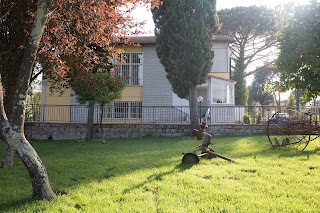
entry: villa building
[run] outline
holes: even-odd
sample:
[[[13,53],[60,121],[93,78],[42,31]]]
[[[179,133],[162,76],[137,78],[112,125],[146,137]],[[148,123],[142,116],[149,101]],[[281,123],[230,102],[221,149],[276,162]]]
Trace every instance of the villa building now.
[[[129,46],[124,48],[124,52],[121,55],[121,64],[115,65],[115,74],[121,76],[126,76],[124,79],[126,86],[122,93],[121,99],[115,101],[106,109],[104,119],[118,119],[119,123],[123,119],[133,119],[138,120],[142,123],[155,122],[173,122],[188,121],[189,115],[188,100],[179,98],[176,94],[172,92],[170,84],[166,77],[166,73],[156,54],[156,40],[154,36],[147,36],[143,37],[131,37],[130,40],[135,43],[139,43],[139,46]],[[229,79],[231,74],[229,48],[234,38],[221,35],[213,35],[212,40],[214,54],[213,65],[207,77],[206,83],[197,86],[197,95],[203,97],[201,112],[202,115],[207,109],[216,107],[222,110],[226,110],[230,106],[235,106],[234,95],[234,86],[236,82]],[[78,104],[72,90],[66,91],[62,96],[56,95],[51,95],[44,80],[42,88],[42,105],[48,106],[52,105],[69,106],[78,106]],[[76,107],[54,116],[54,120],[69,122],[86,122],[86,109],[82,108],[81,113]],[[215,111],[217,123],[220,115],[222,119],[231,119],[230,123],[235,121],[231,120],[235,116],[221,116],[234,113],[234,109],[230,107],[229,111]],[[45,107],[42,113],[43,120],[49,121],[53,119],[51,115],[53,109]],[[161,113],[164,109],[169,110],[165,113]],[[79,113],[83,115],[79,117]]]

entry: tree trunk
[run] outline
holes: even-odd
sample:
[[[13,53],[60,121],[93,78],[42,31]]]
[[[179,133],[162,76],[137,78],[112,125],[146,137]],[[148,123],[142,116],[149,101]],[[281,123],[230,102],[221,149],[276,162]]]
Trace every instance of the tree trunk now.
[[[94,103],[90,102],[88,106],[88,112],[87,125],[87,129],[86,140],[92,140],[93,138],[93,129],[94,113]]]
[[[239,56],[236,61],[235,67],[236,67],[233,74],[232,79],[236,81],[237,82],[235,85],[234,92],[235,90],[235,104],[237,105],[241,105],[243,106],[247,104],[248,100],[246,90],[245,71],[246,67],[245,62],[245,51],[244,46],[240,46],[240,49]]]
[[[14,149],[12,149],[10,145],[6,142],[6,149],[3,157],[2,162],[0,167],[4,168],[8,168],[13,166],[13,161],[15,152]]]
[[[279,101],[277,101],[278,111],[279,112],[281,112],[281,102],[280,91],[278,95]]]
[[[102,139],[102,142],[104,145],[105,141],[105,134],[103,129],[102,122],[104,114],[104,106],[106,105],[102,104],[99,106],[101,107],[100,118],[100,127]]]
[[[9,119],[12,117],[15,101],[13,98],[9,98],[15,96],[15,94],[17,87],[17,81],[13,82],[15,77],[11,76],[7,80],[7,86],[5,86],[6,90],[6,95],[4,98],[4,106],[6,110],[6,114],[7,114]],[[15,152],[8,144],[5,138],[6,137],[2,135],[2,131],[1,133],[1,137],[6,145],[6,149],[4,153],[4,155],[2,159],[2,163],[0,163],[0,167],[7,168],[12,167],[13,165],[14,156]],[[20,75],[16,73],[18,72],[12,72],[12,75]],[[1,128],[2,130],[2,125]]]
[[[296,88],[294,91],[294,94],[296,102],[296,110],[299,111],[300,111],[300,93]]]
[[[31,180],[33,192],[33,197],[38,199],[42,199],[44,198],[48,200],[52,200],[55,196],[55,195],[51,188],[48,177],[47,172],[41,160],[38,155],[34,149],[24,136],[23,132],[15,131],[11,126],[7,134],[7,140],[12,147],[16,150],[18,155],[23,162],[27,169]]]
[[[31,31],[30,40],[26,47],[20,68],[18,84],[15,99],[15,105],[12,118],[11,117],[9,122],[4,109],[3,96],[4,91],[1,83],[0,92],[1,90],[0,104],[2,127],[3,134],[8,144],[12,150],[16,151],[18,155],[23,162],[27,169],[32,183],[33,193],[34,198],[52,200],[55,196],[51,188],[46,170],[37,153],[25,137],[24,132],[25,107],[28,88],[34,62],[41,38],[47,21],[47,17],[49,13],[49,9],[51,2],[50,0],[38,0],[34,23]]]
[[[197,108],[197,99],[196,86],[191,86],[189,90],[189,102],[190,114],[191,130],[199,127],[199,118]]]

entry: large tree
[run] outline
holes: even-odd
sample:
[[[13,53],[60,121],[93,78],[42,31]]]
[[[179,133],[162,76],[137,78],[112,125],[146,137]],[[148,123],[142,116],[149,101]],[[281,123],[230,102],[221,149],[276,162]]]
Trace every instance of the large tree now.
[[[121,92],[124,87],[123,80],[119,77],[117,77],[107,72],[103,72],[101,73],[84,73],[80,75],[75,78],[72,84],[72,88],[74,89],[76,95],[77,101],[82,104],[88,104],[87,130],[86,139],[91,141],[93,137],[93,128],[94,104],[98,104],[101,106],[101,110],[103,110],[104,106],[112,101],[121,97]],[[102,116],[101,118],[100,122],[102,122]]]
[[[281,80],[285,85],[287,89],[296,89],[304,92],[304,96],[309,100],[316,97],[320,91],[320,36],[320,3],[316,1],[311,1],[310,3],[304,6],[295,7],[293,16],[287,27],[283,30],[279,37],[279,43],[280,53],[277,61],[277,65],[281,71]]]
[[[14,99],[9,97],[14,97],[18,81],[16,80],[19,75],[19,69],[32,26],[33,17],[30,14],[34,13],[36,8],[36,2],[32,1],[22,1],[18,3],[14,1],[8,0],[4,0],[0,2],[0,72],[2,78],[2,82],[7,91],[4,97],[4,102],[8,116],[11,117],[13,109]]]
[[[41,49],[39,52],[39,59],[46,72],[46,77],[52,90],[60,90],[61,85],[66,87],[70,87],[72,79],[80,72],[101,72],[103,67],[108,67],[110,63],[117,54],[119,49],[115,48],[118,41],[126,42],[126,37],[140,31],[139,30],[140,23],[136,22],[130,14],[133,9],[140,4],[157,3],[161,0],[135,0],[113,1],[97,0],[91,1],[73,0],[55,0],[57,7],[56,11],[49,20],[47,29],[41,41]],[[61,78],[66,81],[61,84]]]
[[[140,23],[135,22],[129,13],[135,8],[138,3],[145,4],[152,2],[156,4],[159,0],[145,0],[141,1],[137,0],[117,1],[113,1],[97,0],[89,2],[79,0],[75,2],[57,0],[57,11],[48,22],[48,29],[42,39],[42,47],[39,56],[43,68],[47,71],[45,76],[51,92],[59,92],[63,91],[67,88],[75,86],[75,79],[80,79],[88,78],[87,81],[81,80],[82,88],[88,88],[93,87],[92,82],[93,77],[86,74],[89,73],[109,72],[114,60],[121,51],[121,49],[116,47],[117,43],[120,41],[127,45],[126,37],[130,34],[134,34],[140,32]],[[87,140],[91,140],[93,136],[93,123],[94,103],[98,101],[98,96],[91,96],[91,99],[80,103],[88,103],[88,111]],[[100,85],[102,90],[113,88],[119,88],[118,80],[112,81],[108,78],[110,85],[104,87]],[[100,94],[105,98],[109,96],[114,97],[111,90],[108,94]],[[79,88],[74,88],[78,94],[83,94],[84,90],[80,91]],[[99,88],[94,88],[94,91],[87,90],[86,92],[97,92]],[[116,89],[114,93],[120,92],[120,90]],[[101,79],[96,78],[96,83]]]
[[[221,29],[221,33],[235,38],[235,41],[231,47],[231,56],[233,61],[232,66],[233,70],[232,77],[237,83],[235,86],[235,103],[238,105],[243,105],[247,104],[246,89],[246,77],[252,74],[252,72],[248,72],[247,68],[251,64],[258,61],[268,60],[268,58],[272,51],[270,53],[271,47],[275,47],[275,32],[277,31],[275,17],[273,12],[265,7],[250,6],[248,7],[237,7],[218,11],[219,19],[222,26]]]
[[[249,105],[253,105],[254,103],[258,103],[263,106],[265,106],[269,105],[273,103],[274,98],[273,94],[268,91],[267,88],[267,83],[273,80],[274,74],[278,71],[273,67],[268,66],[260,68],[259,68],[255,74],[254,73],[254,78],[251,85],[249,92]]]
[[[0,113],[2,124],[2,131],[8,145],[11,149],[15,151],[23,162],[27,169],[31,180],[33,191],[33,197],[38,198],[45,198],[49,200],[53,199],[55,196],[51,188],[46,170],[38,155],[26,138],[24,134],[24,126],[25,104],[34,62],[44,28],[45,28],[51,4],[50,0],[39,0],[38,3],[34,21],[29,40],[26,45],[19,71],[19,75],[17,88],[15,96],[15,104],[12,117],[8,118],[4,109],[3,98],[4,89],[1,84],[0,90],[1,94],[0,99],[0,105],[1,113]]]
[[[157,45],[156,52],[167,73],[167,78],[171,84],[173,92],[177,94],[181,98],[188,98],[190,108],[191,128],[198,126],[198,116],[196,112],[196,86],[205,82],[208,73],[212,65],[212,60],[214,56],[211,41],[213,31],[216,24],[216,0],[164,0],[161,6],[153,11],[153,17],[156,28],[156,39]]]
[[[0,115],[2,123],[2,131],[8,147],[20,157],[27,169],[32,183],[33,195],[36,198],[44,198],[50,200],[55,196],[51,188],[46,170],[38,155],[24,135],[24,119],[27,93],[34,65],[36,61],[41,39],[42,45],[39,53],[42,57],[47,59],[46,63],[51,64],[52,72],[62,77],[68,77],[67,81],[71,77],[65,74],[70,72],[71,68],[66,61],[73,55],[83,59],[83,64],[92,64],[88,68],[91,72],[97,63],[90,63],[101,58],[94,52],[95,45],[106,44],[111,44],[119,38],[124,36],[119,29],[119,27],[126,26],[124,22],[133,20],[126,13],[126,9],[131,10],[133,3],[139,2],[138,0],[116,1],[110,1],[94,0],[89,2],[85,1],[63,0],[38,0],[36,6],[36,12],[27,9],[29,14],[33,19],[31,23],[32,28],[29,30],[27,42],[23,45],[24,48],[18,74],[13,77],[17,82],[13,111],[11,117],[7,117],[3,101],[4,90],[7,94],[12,91],[6,88],[0,87]],[[73,36],[79,34],[84,34],[85,30],[89,36],[84,42],[81,37]],[[14,32],[9,29],[3,32],[9,34]],[[150,0],[146,0],[142,2],[157,2]],[[49,27],[46,26],[50,17]],[[112,50],[107,45],[106,50]],[[84,45],[85,51],[81,50]],[[43,35],[45,28],[47,32]],[[33,3],[33,1],[28,1],[28,3]],[[1,15],[1,19],[6,16]],[[73,68],[73,72],[78,71]],[[77,12],[74,8],[78,8]]]
[[[14,98],[18,83],[19,71],[26,45],[27,44],[32,26],[33,17],[32,15],[35,11],[37,5],[35,1],[21,1],[18,3],[14,1],[4,0],[0,2],[0,51],[0,72],[2,79],[3,86],[6,88],[6,93],[4,97],[4,104],[8,118],[12,117],[15,99]],[[14,153],[14,151],[7,145],[3,160],[0,164],[0,167],[8,167],[12,166]]]

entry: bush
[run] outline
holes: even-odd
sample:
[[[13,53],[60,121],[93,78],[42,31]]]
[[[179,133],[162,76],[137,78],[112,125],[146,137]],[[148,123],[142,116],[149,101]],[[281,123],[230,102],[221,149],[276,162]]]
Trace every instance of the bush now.
[[[250,124],[251,122],[251,117],[249,113],[245,113],[243,116],[243,122],[246,124]]]
[[[256,118],[256,124],[260,124],[261,123],[262,115],[260,111],[258,113],[257,111]]]

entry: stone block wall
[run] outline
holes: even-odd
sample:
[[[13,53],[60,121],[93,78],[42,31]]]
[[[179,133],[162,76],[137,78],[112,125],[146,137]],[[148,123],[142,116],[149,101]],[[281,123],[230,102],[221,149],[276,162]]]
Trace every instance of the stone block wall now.
[[[104,132],[105,138],[125,138],[149,136],[179,137],[184,136],[191,135],[190,125],[184,124],[103,124],[102,128]],[[25,123],[25,131],[27,138],[41,140],[51,139],[56,140],[84,140],[86,137],[86,124],[80,123],[53,123],[31,122]],[[256,125],[234,124],[223,124],[219,125],[209,125],[207,132],[214,135],[243,135],[262,134],[266,134],[266,125]],[[101,138],[102,136],[100,126],[99,124],[94,124],[94,138]]]

